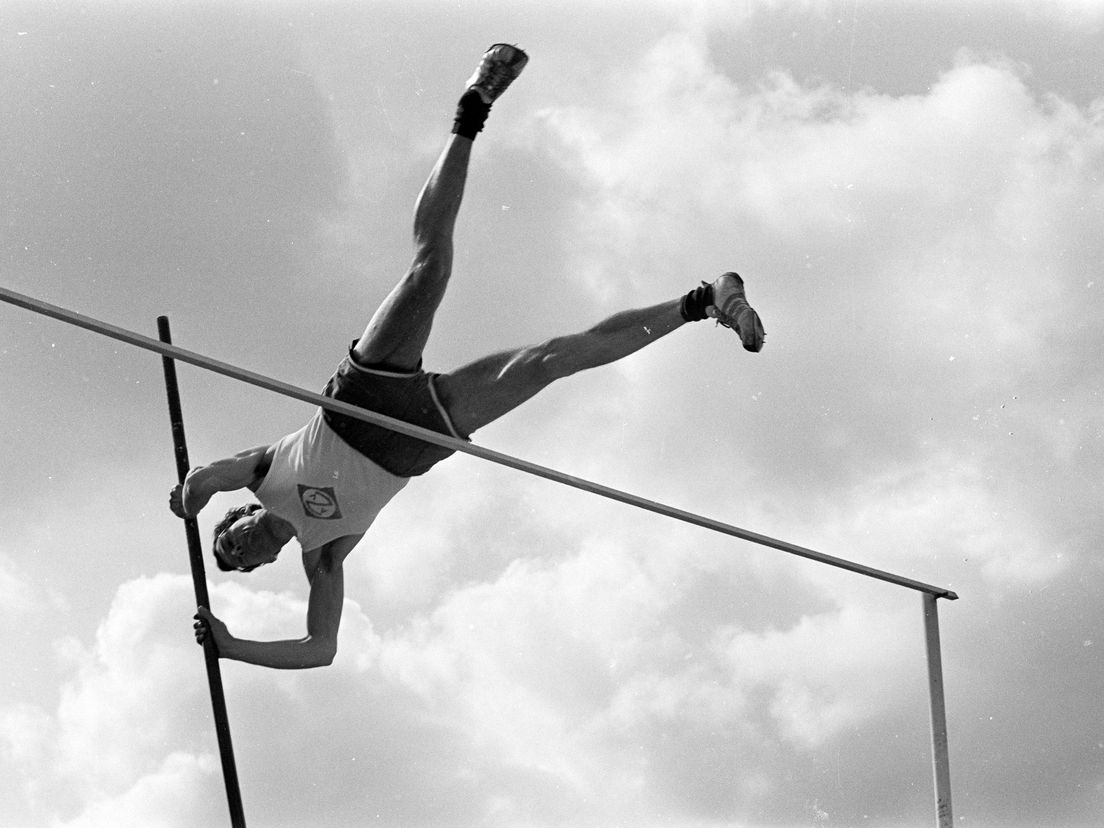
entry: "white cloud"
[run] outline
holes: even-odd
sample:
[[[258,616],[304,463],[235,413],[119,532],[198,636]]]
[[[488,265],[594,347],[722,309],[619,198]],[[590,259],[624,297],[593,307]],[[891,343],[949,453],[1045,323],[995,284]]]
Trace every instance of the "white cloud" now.
[[[699,618],[699,591],[712,580],[731,577],[740,564],[717,567],[712,554],[678,553],[661,540],[646,552],[628,553],[634,534],[617,527],[618,542],[589,542],[567,559],[518,561],[495,581],[458,590],[415,627],[384,638],[379,669],[427,699],[475,743],[484,762],[520,767],[559,779],[565,801],[588,801],[587,813],[609,813],[628,821],[670,808],[666,762],[658,762],[656,751],[690,751],[695,769],[717,758],[715,743],[739,744],[749,756],[768,749],[780,735],[802,750],[815,750],[855,727],[915,706],[923,691],[915,676],[922,664],[918,649],[901,646],[902,633],[918,640],[905,610],[851,607],[799,619],[791,628],[756,631],[714,626]],[[727,784],[765,798],[773,787],[753,769],[743,768]],[[770,696],[766,711],[775,724],[762,722],[758,698]],[[763,585],[748,582],[743,588],[750,594]]]
[[[868,563],[877,561],[881,568],[904,572],[917,579],[941,586],[954,584],[975,590],[999,591],[1044,585],[1076,562],[1065,547],[1045,539],[1046,523],[1037,515],[1020,512],[1014,503],[1005,501],[990,476],[967,459],[951,455],[931,456],[923,467],[873,475],[816,513],[816,531],[830,547],[854,549],[852,555]]]
[[[23,704],[15,704],[0,711],[0,733],[4,738],[3,746],[5,760],[22,765],[32,765],[40,761],[45,747],[50,741],[50,722],[46,714],[35,706]]]
[[[5,547],[13,549],[18,548],[25,559],[38,553],[38,547],[33,545],[22,546],[22,538],[16,537],[12,546],[0,546],[0,617],[5,617],[9,620],[34,615],[61,614],[68,612],[70,603],[59,589],[37,583],[30,575],[36,574],[37,562],[32,559],[21,563],[15,552],[9,553]],[[37,529],[27,534],[33,537],[41,532]]]
[[[142,775],[125,793],[106,799],[96,798],[77,817],[56,823],[67,828],[114,828],[118,826],[157,826],[165,828],[220,824],[227,820],[227,805],[212,795],[219,772],[217,759],[209,755],[195,756],[183,753],[171,753],[153,772]]]
[[[56,713],[30,704],[5,710],[6,729],[12,751],[12,776],[27,785],[29,804],[42,814],[54,814],[61,818],[91,802],[116,798],[142,778],[151,762],[159,764],[167,745],[202,728],[202,678],[198,672],[181,676],[180,665],[195,653],[185,650],[188,634],[187,580],[181,577],[163,576],[126,583],[120,588],[111,612],[99,629],[95,643],[87,647],[72,639],[59,640],[56,647],[66,681],[62,686]]]
[[[161,575],[121,584],[109,612],[89,646],[70,638],[57,642],[64,678],[56,711],[33,705],[15,705],[2,710],[2,759],[13,782],[23,786],[23,805],[43,820],[75,825],[185,825],[223,820],[225,806],[202,656],[192,639],[191,618],[193,607],[190,578]],[[271,639],[301,635],[306,602],[284,595],[251,592],[237,584],[225,583],[211,590],[213,605],[238,634]],[[309,694],[302,689],[303,674],[258,671],[242,674],[223,666],[228,705],[237,698],[240,711],[243,688],[260,681],[266,690],[300,707],[298,726],[305,744],[318,735],[307,725],[313,712]],[[343,663],[356,669],[372,656],[370,626],[351,604],[342,629]],[[250,779],[249,768],[240,758],[257,756],[247,743],[237,745],[242,779]],[[290,762],[283,747],[274,754]]]
[[[561,137],[564,168],[587,171],[582,183],[589,191],[591,231],[579,230],[594,242],[588,254],[601,260],[603,250],[670,251],[673,238],[693,238],[693,256],[740,239],[735,251],[754,245],[763,227],[796,241],[823,243],[838,249],[842,235],[850,246],[866,246],[883,266],[924,251],[956,251],[967,236],[997,243],[976,253],[1008,252],[996,264],[1008,268],[1010,255],[1023,256],[1025,240],[1041,253],[1051,251],[1052,233],[1069,232],[1054,217],[1099,203],[1102,129],[1091,116],[1055,98],[1036,99],[1010,65],[986,64],[966,56],[923,96],[898,98],[866,92],[846,93],[830,87],[802,87],[785,73],[775,72],[755,88],[742,88],[716,71],[696,39],[674,34],[658,45],[636,71],[618,84],[615,97],[569,110],[546,110],[541,121]],[[1020,267],[1008,275],[1020,281],[1035,273]],[[866,282],[880,273],[858,274]]]
[[[778,686],[773,710],[781,730],[799,743],[818,744],[847,725],[877,714],[877,704],[855,712],[865,688],[845,676],[863,671],[856,654],[832,669],[828,643],[840,636],[853,638],[877,616],[847,613],[818,631],[803,622],[786,635],[721,629],[703,620],[697,597],[726,568],[711,557],[664,548],[668,539],[631,554],[621,542],[591,541],[565,558],[518,560],[492,581],[456,588],[428,615],[378,637],[356,602],[346,601],[339,660],[328,670],[283,673],[223,662],[246,810],[254,820],[305,818],[325,806],[331,825],[356,824],[373,812],[399,822],[472,822],[547,824],[601,824],[613,819],[648,824],[678,805],[670,799],[664,750],[691,751],[690,768],[710,762],[711,750],[691,749],[703,740],[739,741],[749,749],[765,737],[745,720],[749,692]],[[190,638],[190,583],[184,576],[158,576],[122,584],[92,644],[65,643],[69,670],[56,714],[32,706],[4,711],[5,761],[17,764],[26,808],[61,825],[174,824],[222,819],[224,805],[199,654]],[[260,638],[288,637],[302,628],[303,600],[223,583],[212,590],[213,604],[235,633]],[[728,783],[761,797],[772,790],[760,773],[745,769]],[[816,701],[825,711],[798,724],[798,716]]]
[[[1098,113],[1032,91],[1010,63],[982,63],[965,52],[925,95],[899,97],[800,85],[786,74],[774,74],[755,87],[738,85],[712,68],[701,41],[672,34],[616,84],[617,94],[569,109],[547,110],[541,121],[557,135],[563,168],[579,171],[586,222],[577,229],[593,271],[609,275],[628,269],[658,290],[673,290],[670,273],[736,267],[745,273],[768,330],[767,350],[751,362],[722,357],[720,337],[707,341],[704,353],[658,345],[632,367],[637,405],[648,411],[659,387],[667,401],[694,400],[680,418],[636,424],[643,445],[690,445],[682,423],[738,423],[708,461],[760,478],[829,494],[843,487],[878,491],[886,477],[920,475],[932,459],[953,455],[977,476],[983,467],[996,482],[960,504],[948,490],[939,501],[976,526],[984,548],[1010,547],[1010,560],[994,558],[983,574],[992,581],[1040,581],[1061,567],[1042,553],[1042,514],[1024,515],[1019,537],[1010,539],[1007,524],[985,528],[986,516],[1016,508],[1008,482],[1041,468],[1053,487],[1059,479],[1052,450],[1073,459],[1073,443],[1091,436],[1092,424],[1054,414],[1057,396],[1083,398],[1099,377],[1085,372],[1104,343],[1092,320],[1091,270],[1104,254],[1098,231],[1104,200],[1104,129]],[[1004,408],[1030,388],[1032,402]],[[930,526],[942,523],[939,509],[925,511]],[[957,473],[946,484],[951,490],[964,485]],[[702,395],[705,383],[720,393]]]
[[[675,288],[672,274],[697,274],[711,267],[744,269],[770,335],[759,361],[739,361],[696,330],[617,370],[633,378],[620,397],[634,435],[653,458],[657,446],[675,447],[664,457],[663,478],[680,501],[753,528],[959,590],[967,607],[951,616],[968,625],[975,602],[1000,604],[1061,579],[1098,547],[1099,521],[1093,519],[1100,454],[1098,405],[1100,334],[1092,276],[1104,254],[1099,231],[1104,194],[1104,132],[1097,105],[1083,109],[1033,90],[1028,73],[1008,62],[987,62],[964,53],[923,95],[900,97],[805,86],[780,73],[752,86],[722,76],[696,38],[674,35],[616,79],[566,108],[545,109],[539,123],[558,139],[548,150],[580,186],[576,255],[587,262],[593,296],[604,305]],[[870,716],[896,715],[878,701],[904,693],[922,705],[922,684],[897,684],[897,675],[923,667],[912,594],[894,593],[863,611],[830,608],[774,632],[750,632],[739,640],[746,652],[764,654],[763,686],[772,720],[793,744],[814,751]],[[626,722],[677,715],[706,687],[703,674],[643,671],[621,679],[632,703],[618,708]],[[855,576],[796,563],[780,583],[803,582],[835,607],[866,600],[874,588]],[[1002,620],[962,634],[981,652],[994,647]],[[598,466],[644,468],[646,461],[610,451],[592,455]],[[876,641],[860,654],[845,644],[867,627]],[[875,675],[869,698],[850,675]],[[730,710],[748,702],[737,675]],[[792,666],[811,660],[820,669],[801,676]]]
[[[915,637],[908,621],[912,613],[871,609],[852,604],[829,613],[805,617],[790,629],[753,633],[736,630],[721,635],[728,639],[727,655],[736,685],[750,689],[762,684],[769,696],[769,711],[783,737],[804,748],[816,747],[840,734],[882,716],[901,705],[915,704],[920,694],[916,685],[917,654],[901,643]]]
[[[122,584],[92,647],[71,651],[77,678],[63,686],[58,711],[58,749],[59,771],[73,780],[75,791],[88,794],[94,791],[117,792],[130,784],[181,728],[202,727],[196,696],[202,687],[197,669],[191,674],[192,681],[177,681],[181,664],[197,664],[196,651],[188,648],[189,607],[182,577],[164,575]]]
[[[0,611],[14,615],[23,613],[33,610],[37,605],[34,595],[34,590],[26,581],[18,575],[8,556],[0,553]]]

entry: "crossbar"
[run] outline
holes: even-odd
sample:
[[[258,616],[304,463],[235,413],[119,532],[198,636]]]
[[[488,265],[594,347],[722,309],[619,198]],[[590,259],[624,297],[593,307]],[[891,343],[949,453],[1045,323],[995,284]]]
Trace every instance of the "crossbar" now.
[[[823,553],[655,501],[428,430],[196,353],[13,291],[0,287],[0,300],[51,318],[256,386],[413,437],[539,477],[709,530],[939,598],[954,600],[959,598],[953,591],[845,559]]]

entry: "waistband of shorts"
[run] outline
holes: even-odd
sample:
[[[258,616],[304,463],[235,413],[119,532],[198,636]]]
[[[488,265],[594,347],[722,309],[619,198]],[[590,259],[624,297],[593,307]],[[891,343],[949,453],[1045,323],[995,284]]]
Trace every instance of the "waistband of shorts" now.
[[[433,401],[439,413],[451,436],[455,438],[467,442],[471,440],[468,437],[461,435],[454,425],[450,414],[438,395],[435,382],[437,374],[427,374],[428,382],[428,387]]]
[[[353,340],[347,354],[349,362],[357,371],[374,375],[401,378],[407,378],[416,377],[423,372],[421,359],[414,369],[407,369],[399,368],[383,363],[364,364],[357,359],[354,350],[358,340]]]
[[[440,398],[435,382],[437,374],[423,371],[421,359],[413,370],[399,369],[382,363],[372,364],[362,364],[356,357],[354,351],[356,345],[359,340],[353,340],[348,350],[348,356],[349,364],[359,372],[377,376],[402,379],[411,379],[424,374],[427,378],[427,384],[432,400],[448,431],[449,435],[456,439],[470,442],[470,438],[461,434],[455,426],[450,414]]]

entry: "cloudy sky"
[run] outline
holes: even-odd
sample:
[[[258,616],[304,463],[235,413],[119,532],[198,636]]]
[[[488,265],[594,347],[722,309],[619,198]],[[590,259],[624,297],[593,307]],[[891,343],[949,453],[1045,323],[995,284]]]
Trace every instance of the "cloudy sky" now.
[[[688,327],[620,364],[567,380],[475,437],[480,444],[761,532],[956,590],[962,600],[940,603],[956,821],[971,826],[1090,826],[1104,810],[1104,570],[1102,559],[1104,203],[1104,4],[1093,2],[619,2],[7,3],[0,18],[0,285],[151,335],[159,314],[170,315],[177,344],[316,390],[408,262],[411,205],[448,132],[454,103],[484,47],[501,39],[525,46],[533,60],[478,139],[458,234],[455,276],[425,360],[444,372],[487,352],[579,329],[623,308],[669,299],[730,268],[741,271],[770,336],[758,356],[709,323]],[[897,826],[931,824],[933,805],[920,595],[666,520],[459,455],[402,491],[348,562],[340,653],[332,668],[289,674],[229,662],[222,665],[246,813],[253,825]],[[0,659],[0,821],[13,826],[217,826],[227,817],[201,652],[191,638],[193,604],[182,525],[165,508],[175,469],[158,357],[7,305],[0,307]],[[299,428],[310,407],[183,365],[180,376],[192,463],[208,462]],[[239,635],[278,639],[302,634],[307,585],[293,552],[251,577],[210,573],[213,606]],[[224,495],[200,517],[203,536],[236,497]]]

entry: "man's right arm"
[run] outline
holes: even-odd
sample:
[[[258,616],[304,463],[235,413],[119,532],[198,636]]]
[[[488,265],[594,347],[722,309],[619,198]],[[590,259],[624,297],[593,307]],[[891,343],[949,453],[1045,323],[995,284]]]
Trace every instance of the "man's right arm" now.
[[[180,494],[180,507],[184,513],[181,517],[197,515],[206,505],[214,494],[221,491],[232,491],[244,488],[256,489],[263,479],[270,461],[269,446],[259,446],[204,466],[196,467],[189,472]]]

